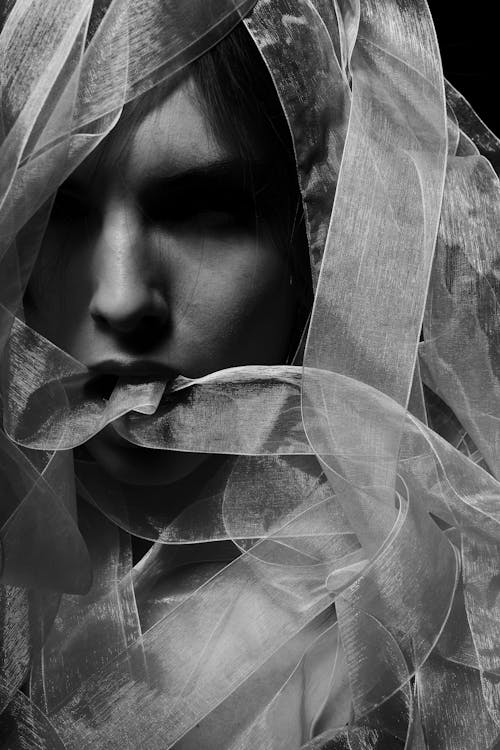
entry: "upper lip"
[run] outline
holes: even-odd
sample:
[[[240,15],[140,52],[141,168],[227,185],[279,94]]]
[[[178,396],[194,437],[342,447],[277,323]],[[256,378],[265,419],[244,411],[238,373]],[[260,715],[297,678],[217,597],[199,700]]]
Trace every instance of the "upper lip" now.
[[[164,364],[152,361],[140,360],[129,361],[111,360],[107,360],[89,364],[87,365],[89,370],[97,375],[112,375],[119,378],[135,377],[152,378],[158,378],[162,380],[174,380],[178,374],[171,368]]]

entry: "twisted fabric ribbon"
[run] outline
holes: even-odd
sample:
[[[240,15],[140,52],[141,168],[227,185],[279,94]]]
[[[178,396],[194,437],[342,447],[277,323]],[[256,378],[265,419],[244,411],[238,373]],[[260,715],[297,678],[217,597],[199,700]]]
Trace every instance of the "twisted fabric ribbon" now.
[[[493,748],[499,737],[499,551],[500,493],[497,452],[497,254],[500,211],[498,179],[480,151],[492,155],[500,145],[453,88],[444,84],[433,26],[425,2],[289,0],[203,3],[69,3],[9,2],[0,42],[6,115],[2,127],[2,286],[2,543],[0,740],[6,747],[85,748],[345,748]],[[221,38],[246,13],[245,24],[269,67],[293,136],[306,221],[315,298],[302,367],[237,367],[194,380],[117,382],[108,394],[96,389],[87,369],[23,322],[20,303],[50,208],[46,200],[119,119],[124,104],[179,70]],[[168,487],[144,488],[121,485],[84,457],[74,462],[70,449],[84,444],[108,424],[136,448],[213,454],[200,475]],[[155,542],[147,557],[133,567],[131,534]],[[429,389],[442,399],[438,417],[430,411]]]

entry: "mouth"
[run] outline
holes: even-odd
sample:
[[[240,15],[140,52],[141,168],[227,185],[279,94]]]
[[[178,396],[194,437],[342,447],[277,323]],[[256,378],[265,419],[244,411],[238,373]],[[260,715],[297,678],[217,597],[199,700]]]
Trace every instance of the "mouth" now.
[[[101,374],[93,377],[84,385],[84,395],[92,400],[97,399],[105,399],[108,401],[117,383],[119,378],[117,375],[109,374]]]
[[[120,379],[133,383],[140,383],[153,380],[160,381],[165,381],[170,385],[179,374],[162,364],[154,362],[130,361],[122,361],[112,360],[93,364],[87,365],[92,376],[85,386],[85,393],[89,397],[109,399],[115,387]]]
[[[161,379],[173,380],[179,373],[163,363],[151,360],[138,360],[134,359],[128,360],[123,359],[117,360],[105,360],[93,363],[88,363],[87,366],[90,371],[97,374],[113,375],[122,378],[134,377],[138,378]]]

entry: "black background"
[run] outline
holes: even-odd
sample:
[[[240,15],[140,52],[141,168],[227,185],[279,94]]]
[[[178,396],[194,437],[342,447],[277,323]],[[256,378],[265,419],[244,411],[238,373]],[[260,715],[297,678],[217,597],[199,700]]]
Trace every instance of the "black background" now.
[[[428,0],[436,29],[442,57],[445,77],[455,86],[470,103],[479,115],[496,134],[500,136],[500,120],[498,102],[500,95],[498,52],[500,45],[500,31],[492,16],[496,3],[476,0],[462,4],[445,0]]]

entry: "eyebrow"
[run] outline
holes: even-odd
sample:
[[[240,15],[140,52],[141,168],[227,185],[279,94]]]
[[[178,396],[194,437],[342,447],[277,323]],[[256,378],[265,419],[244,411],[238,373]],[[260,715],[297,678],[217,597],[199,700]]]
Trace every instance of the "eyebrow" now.
[[[146,201],[159,193],[164,194],[170,192],[176,195],[201,194],[215,190],[234,191],[237,195],[252,194],[261,190],[271,181],[272,170],[268,161],[260,160],[244,160],[240,158],[234,158],[210,162],[174,171],[167,170],[162,174],[161,170],[157,170],[154,175],[145,178],[144,183],[139,192],[140,199]]]

